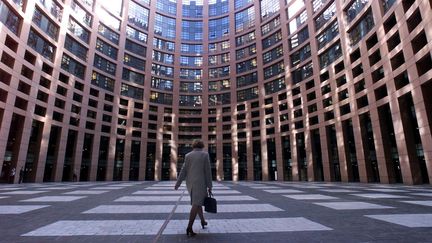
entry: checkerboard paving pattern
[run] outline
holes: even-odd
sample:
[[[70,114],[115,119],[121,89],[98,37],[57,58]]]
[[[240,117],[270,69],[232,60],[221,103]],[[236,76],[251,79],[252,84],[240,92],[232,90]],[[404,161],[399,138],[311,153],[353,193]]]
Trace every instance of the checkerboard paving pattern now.
[[[265,238],[256,239],[263,234],[276,242],[282,239],[294,242],[310,242],[311,237],[316,240],[328,241],[345,242],[338,237],[345,234],[349,237],[365,235],[360,233],[350,234],[349,225],[359,224],[359,230],[365,230],[369,238],[378,227],[387,227],[401,235],[406,227],[406,237],[413,242],[412,237],[432,238],[432,214],[430,213],[432,189],[428,187],[347,183],[258,182],[214,182],[213,193],[218,202],[218,214],[205,214],[209,226],[202,230],[198,218],[194,226],[194,230],[202,240],[210,242],[213,235],[223,242],[240,242],[261,241]],[[0,220],[0,234],[8,236],[9,242],[30,240],[36,242],[64,239],[74,242],[83,241],[84,237],[95,237],[95,241],[102,239],[97,237],[122,237],[120,238],[107,238],[107,242],[150,242],[160,231],[162,242],[169,242],[185,237],[185,230],[190,209],[188,192],[183,184],[177,192],[173,189],[175,182],[165,181],[161,182],[90,182],[68,183],[22,184],[18,186],[0,185],[0,217],[6,220]],[[30,223],[22,229],[3,223],[21,217],[34,218],[38,223]],[[356,242],[393,240],[392,236],[382,238],[382,231],[379,239],[355,238]],[[424,230],[429,229],[428,233],[415,234],[408,229]]]

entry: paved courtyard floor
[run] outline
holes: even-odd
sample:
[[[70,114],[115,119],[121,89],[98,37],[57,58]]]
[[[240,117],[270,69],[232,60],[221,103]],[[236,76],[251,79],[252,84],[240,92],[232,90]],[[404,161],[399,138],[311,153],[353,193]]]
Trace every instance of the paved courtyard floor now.
[[[417,186],[347,183],[270,182],[215,182],[213,193],[218,202],[218,214],[205,214],[209,226],[205,229],[201,229],[199,220],[195,221],[194,230],[198,235],[194,237],[186,237],[185,232],[190,208],[188,195],[183,185],[178,191],[173,190],[174,181],[166,182],[91,182],[0,185],[0,242],[104,242],[253,242],[428,242],[432,242],[432,186]]]

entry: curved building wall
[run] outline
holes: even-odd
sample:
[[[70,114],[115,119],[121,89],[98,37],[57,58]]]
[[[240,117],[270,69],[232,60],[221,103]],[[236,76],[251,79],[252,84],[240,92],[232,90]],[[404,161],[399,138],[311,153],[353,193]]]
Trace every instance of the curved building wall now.
[[[1,182],[8,182],[11,169],[25,169],[25,182],[57,181],[134,180],[174,180],[193,139],[203,139],[210,154],[213,178],[217,180],[265,180],[377,182],[385,183],[428,184],[432,181],[432,13],[431,0],[352,0],[208,0],[126,0],[106,1],[83,0],[0,0],[0,154]]]

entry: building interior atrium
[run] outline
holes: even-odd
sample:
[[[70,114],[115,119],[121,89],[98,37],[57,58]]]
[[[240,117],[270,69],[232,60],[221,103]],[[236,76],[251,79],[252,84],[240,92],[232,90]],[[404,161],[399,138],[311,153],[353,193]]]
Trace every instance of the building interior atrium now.
[[[220,181],[307,181],[422,184],[432,183],[432,0],[104,0],[0,0],[0,183],[18,183],[21,172],[24,182],[101,181],[150,181],[175,180],[194,139],[202,139],[210,156],[213,180]]]

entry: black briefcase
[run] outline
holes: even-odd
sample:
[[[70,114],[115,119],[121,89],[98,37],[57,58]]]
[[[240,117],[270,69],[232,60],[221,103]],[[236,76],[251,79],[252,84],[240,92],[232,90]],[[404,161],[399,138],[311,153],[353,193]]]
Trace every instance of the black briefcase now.
[[[213,194],[209,194],[204,200],[204,203],[205,211],[211,213],[217,213],[217,202],[215,198],[213,198]]]

